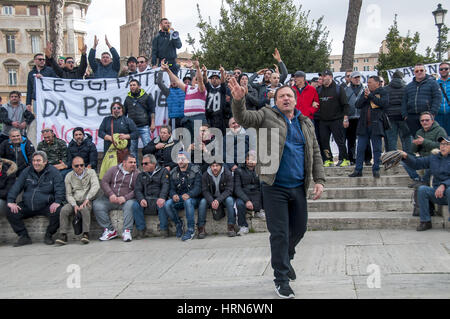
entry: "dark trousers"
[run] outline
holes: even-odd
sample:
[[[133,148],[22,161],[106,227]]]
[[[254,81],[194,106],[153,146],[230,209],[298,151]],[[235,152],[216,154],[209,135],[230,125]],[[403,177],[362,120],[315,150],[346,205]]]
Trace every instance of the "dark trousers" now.
[[[420,114],[410,114],[408,113],[406,121],[408,127],[411,135],[414,137],[417,131],[422,128],[422,127],[420,123]]]
[[[352,162],[356,162],[356,142],[357,138],[356,131],[359,119],[357,118],[353,118],[355,119],[349,119],[349,127],[345,130],[346,132],[346,136],[348,151],[349,160]],[[372,158],[372,153],[371,149],[370,144],[369,142],[366,148],[364,159],[366,162],[370,162]]]
[[[307,229],[307,220],[308,216],[307,209],[307,204],[304,186],[290,189],[282,187],[263,184],[262,190],[265,201],[265,210],[267,227],[270,233],[271,259],[271,264],[274,271],[275,283],[278,284],[289,281],[288,276],[290,260],[294,258],[296,246],[303,237]]]
[[[339,120],[325,121],[320,119],[320,133],[321,145],[327,160],[333,160],[333,157],[330,146],[330,137],[332,133],[334,138],[339,150],[339,160],[348,159],[347,150],[345,143],[345,136],[343,124],[343,119],[337,119]]]
[[[319,147],[323,162],[327,159],[326,158],[323,152],[323,149],[321,145],[320,132],[320,120],[318,119],[314,119],[313,122],[315,129],[316,138],[318,142]]]
[[[8,206],[7,213],[7,218],[13,230],[17,235],[21,236],[28,235],[28,233],[23,220],[29,218],[39,215],[46,216],[49,220],[49,224],[45,232],[52,235],[56,233],[60,225],[60,213],[62,206],[59,206],[55,213],[50,213],[50,205],[41,210],[35,211],[24,207],[23,203],[18,203],[21,209],[18,213],[14,214]]]

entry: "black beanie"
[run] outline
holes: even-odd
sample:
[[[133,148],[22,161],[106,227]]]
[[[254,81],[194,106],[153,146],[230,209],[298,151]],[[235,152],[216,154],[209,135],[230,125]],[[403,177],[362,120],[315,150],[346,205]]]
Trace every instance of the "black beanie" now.
[[[84,136],[84,129],[81,127],[76,127],[75,129],[74,127],[73,134],[74,137],[75,132],[80,131],[83,133]]]

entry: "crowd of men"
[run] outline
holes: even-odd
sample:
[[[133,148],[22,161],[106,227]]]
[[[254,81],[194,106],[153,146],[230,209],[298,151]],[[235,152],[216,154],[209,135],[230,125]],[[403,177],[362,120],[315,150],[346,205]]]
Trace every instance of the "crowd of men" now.
[[[286,82],[288,71],[277,48],[272,54],[279,67],[259,70],[251,78],[238,67],[227,73],[223,67],[208,77],[208,69],[194,60],[192,73],[182,79],[177,76],[179,67],[176,63],[176,50],[181,47],[181,40],[167,19],[161,19],[161,30],[153,42],[152,57],[128,57],[126,68],[120,69],[120,56],[105,36],[109,52],[103,52],[100,59],[96,59],[97,36],[87,57],[87,46],[82,47],[80,65],[76,67],[72,56],[56,62],[52,57],[52,46],[48,44],[44,54],[35,54],[35,67],[29,72],[26,103],[21,103],[21,93],[16,91],[10,93],[8,102],[0,108],[0,120],[3,124],[0,140],[1,175],[0,180],[0,205],[19,238],[15,245],[19,246],[32,243],[22,219],[37,215],[47,215],[50,221],[45,236],[45,243],[54,244],[53,235],[60,229],[56,243],[66,244],[70,215],[82,214],[82,243],[89,243],[90,216],[93,211],[98,223],[104,230],[100,240],[109,240],[118,236],[109,216],[110,210],[123,210],[124,222],[122,239],[131,242],[134,225],[137,230],[135,237],[142,238],[147,236],[144,214],[158,215],[162,236],[169,237],[169,219],[176,225],[176,237],[186,240],[194,238],[196,224],[198,239],[206,236],[206,216],[208,207],[216,220],[227,216],[227,232],[229,236],[243,235],[249,232],[245,214],[250,211],[264,219],[264,203],[262,199],[262,183],[255,169],[259,157],[250,146],[244,120],[235,118],[232,109],[233,97],[230,82],[235,81],[244,91],[244,104],[247,111],[256,111],[277,105],[277,92]],[[444,62],[439,65],[440,78],[436,81],[420,63],[414,66],[415,78],[407,86],[400,71],[395,72],[392,80],[386,87],[381,76],[369,76],[366,86],[362,84],[362,73],[347,70],[344,84],[336,83],[330,70],[319,73],[319,77],[307,81],[305,71],[296,71],[287,84],[294,94],[297,112],[310,120],[319,146],[323,166],[355,166],[349,177],[362,177],[364,165],[371,165],[374,178],[380,178],[380,158],[384,145],[385,151],[398,149],[398,137],[405,155],[403,165],[413,181],[412,187],[429,187],[432,175],[435,202],[449,201],[450,173],[449,151],[450,111],[448,97],[450,93],[449,64]],[[82,126],[73,129],[73,138],[68,145],[49,128],[41,130],[43,140],[38,143],[36,149],[27,136],[27,128],[35,119],[35,77],[57,77],[73,79],[92,78],[111,78],[142,73],[158,67],[169,75],[170,86],[166,87],[159,73],[157,83],[167,102],[169,125],[158,126],[158,135],[152,139],[155,132],[155,98],[143,89],[137,79],[130,80],[129,91],[123,103],[115,102],[110,106],[111,115],[105,117],[99,127],[99,136],[104,142],[104,160],[100,164],[95,144]],[[172,150],[179,141],[172,136],[173,130],[180,127],[188,129],[191,136],[191,143],[174,157]],[[448,168],[436,170],[432,161],[417,162],[411,156],[430,157],[435,148],[440,148],[441,164]],[[419,231],[431,228],[428,204],[420,208]],[[223,146],[223,160],[208,161],[212,145],[220,142]],[[106,167],[105,160],[109,151],[128,150],[122,159],[118,154],[115,165]],[[143,142],[141,170],[139,170],[138,140]],[[223,133],[223,142],[210,132],[213,127]],[[339,154],[333,154],[330,144],[331,135],[337,145]],[[185,209],[187,224],[183,224],[177,212]],[[425,195],[432,201],[431,192],[419,191],[419,203]],[[193,162],[195,152],[201,152],[201,162]],[[425,176],[419,176],[417,168],[427,168]],[[240,161],[238,157],[240,144],[245,151]],[[201,121],[200,130],[195,133],[195,121]],[[305,139],[301,131],[291,138]],[[262,76],[262,82],[254,81],[258,75]],[[199,214],[195,223],[195,209]]]

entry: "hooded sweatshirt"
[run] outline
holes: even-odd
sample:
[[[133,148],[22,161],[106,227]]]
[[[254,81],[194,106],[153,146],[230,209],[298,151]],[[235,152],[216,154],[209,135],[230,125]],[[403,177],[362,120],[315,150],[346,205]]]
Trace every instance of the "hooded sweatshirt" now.
[[[103,191],[108,198],[112,195],[116,195],[117,197],[124,196],[127,201],[135,197],[134,190],[135,185],[138,174],[140,173],[137,169],[131,172],[127,172],[123,167],[123,164],[120,164],[109,169],[101,181],[101,187]]]

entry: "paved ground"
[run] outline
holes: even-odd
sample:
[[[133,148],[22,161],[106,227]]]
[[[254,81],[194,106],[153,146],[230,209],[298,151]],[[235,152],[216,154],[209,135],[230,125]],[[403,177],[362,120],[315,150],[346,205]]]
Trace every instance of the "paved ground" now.
[[[42,243],[16,248],[6,245],[0,245],[0,298],[189,298],[252,299],[277,298],[273,288],[273,271],[270,265],[269,233],[255,233],[243,237],[229,238],[222,235],[210,236],[203,240],[181,242],[173,238],[165,239],[153,238],[125,243],[118,239],[108,242],[93,241],[85,247],[76,242],[63,247],[46,246]],[[297,274],[297,280],[291,284],[298,298],[450,298],[450,230],[434,229],[421,233],[411,230],[309,231],[298,247],[293,265]]]

